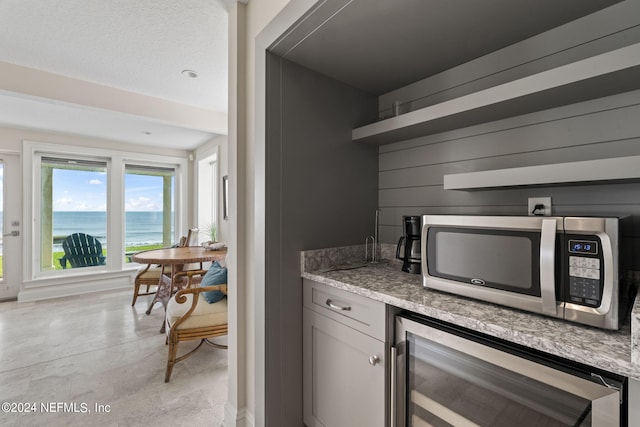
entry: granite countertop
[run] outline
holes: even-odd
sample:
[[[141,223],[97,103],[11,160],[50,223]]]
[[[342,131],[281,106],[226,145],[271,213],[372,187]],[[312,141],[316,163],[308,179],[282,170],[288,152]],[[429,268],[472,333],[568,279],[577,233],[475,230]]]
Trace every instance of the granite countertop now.
[[[637,302],[630,320],[618,331],[610,331],[543,316],[433,290],[422,288],[421,276],[400,271],[401,264],[395,260],[392,245],[383,245],[382,262],[364,267],[339,270],[327,270],[333,266],[353,267],[355,263],[362,263],[364,252],[363,246],[354,246],[301,252],[301,265],[302,277],[394,306],[532,348],[608,371],[640,380],[639,348],[635,339],[632,346],[632,335],[636,336],[636,324],[640,326],[640,307]],[[630,333],[634,322],[634,334]]]

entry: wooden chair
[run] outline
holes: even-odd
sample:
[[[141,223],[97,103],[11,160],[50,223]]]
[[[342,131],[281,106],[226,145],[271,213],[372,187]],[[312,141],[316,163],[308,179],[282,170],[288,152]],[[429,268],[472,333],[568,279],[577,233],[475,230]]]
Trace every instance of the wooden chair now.
[[[106,258],[103,256],[101,243],[94,237],[90,235],[82,233],[73,233],[65,238],[62,245],[65,255],[59,261],[63,269],[67,269],[67,261],[72,268],[104,265]]]
[[[138,296],[151,295],[155,294],[159,283],[162,268],[148,264],[140,268],[134,280],[134,291],[132,303],[131,305],[134,306]],[[146,290],[144,292],[140,292],[140,286],[146,286]],[[152,291],[151,287],[155,287]]]
[[[168,349],[168,357],[165,375],[165,382],[169,382],[174,365],[190,356],[205,343],[217,348],[227,349],[227,346],[214,343],[208,339],[227,335],[228,331],[227,316],[227,299],[225,298],[213,304],[208,303],[204,297],[203,292],[218,290],[226,294],[227,290],[227,284],[202,287],[191,287],[180,290],[168,303],[165,317]],[[180,341],[200,340],[199,344],[191,351],[178,357],[177,350]]]

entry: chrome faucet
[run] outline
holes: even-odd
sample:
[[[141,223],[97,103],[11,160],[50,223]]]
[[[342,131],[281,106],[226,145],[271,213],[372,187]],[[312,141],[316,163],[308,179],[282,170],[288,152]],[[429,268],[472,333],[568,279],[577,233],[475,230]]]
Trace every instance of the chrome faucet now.
[[[369,243],[371,243],[371,263],[378,263],[380,258],[379,231],[379,219],[380,209],[376,209],[375,214],[375,228],[373,236],[368,236],[365,241],[365,262],[369,262],[369,254],[368,256],[369,248]]]

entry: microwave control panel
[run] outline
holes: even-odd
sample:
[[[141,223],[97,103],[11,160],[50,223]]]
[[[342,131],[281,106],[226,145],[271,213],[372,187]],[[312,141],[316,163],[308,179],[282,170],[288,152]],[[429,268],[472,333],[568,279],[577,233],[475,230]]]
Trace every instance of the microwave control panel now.
[[[573,235],[566,238],[568,261],[568,283],[566,301],[576,304],[584,305],[592,307],[598,307],[602,299],[604,271],[600,243],[598,238],[594,236],[585,236]]]

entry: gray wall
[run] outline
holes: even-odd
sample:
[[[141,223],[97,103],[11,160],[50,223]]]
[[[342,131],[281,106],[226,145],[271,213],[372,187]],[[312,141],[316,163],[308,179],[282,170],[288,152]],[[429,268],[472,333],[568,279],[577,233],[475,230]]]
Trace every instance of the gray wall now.
[[[376,120],[378,99],[270,54],[267,59],[267,81],[266,204],[266,322],[264,326],[266,339],[266,426],[302,426],[302,284],[300,276],[299,252],[302,250],[364,243],[365,237],[373,233],[377,194],[377,148],[351,142],[351,128]]]
[[[381,233],[384,242],[395,242],[401,234],[401,215],[430,214],[504,214],[527,215],[527,197],[552,196],[553,215],[586,214],[590,215],[611,214],[640,215],[640,183],[634,182],[534,187],[514,187],[469,191],[443,190],[443,175],[466,172],[616,157],[640,155],[640,90],[623,94],[445,133],[379,147],[379,201],[381,210]]]
[[[402,215],[467,213],[472,214],[508,214],[527,215],[527,197],[552,196],[553,214],[627,214],[640,217],[640,183],[634,182],[537,187],[505,188],[477,191],[443,190],[443,175],[467,172],[627,156],[640,154],[640,90],[615,95],[470,127],[395,143],[379,147],[379,200],[381,211],[381,233],[383,242],[396,243],[401,234]],[[393,100],[403,101],[413,109],[430,105],[578,60],[640,42],[640,0],[621,2],[614,6],[410,85],[379,96],[379,115],[384,117]]]

